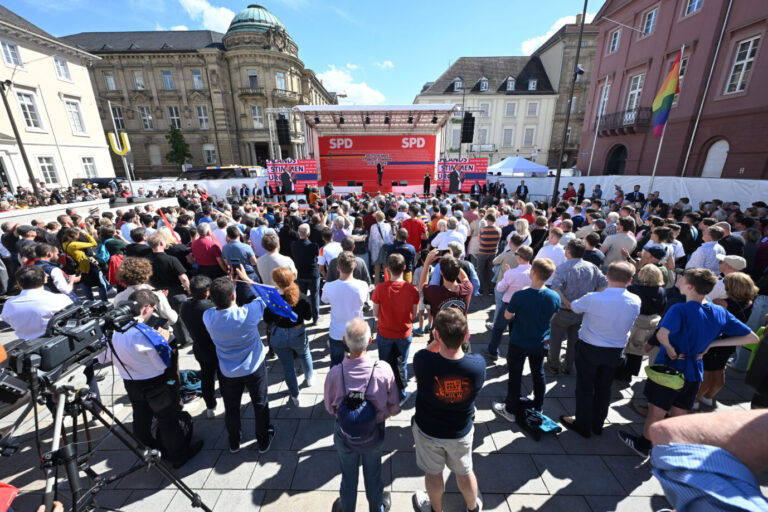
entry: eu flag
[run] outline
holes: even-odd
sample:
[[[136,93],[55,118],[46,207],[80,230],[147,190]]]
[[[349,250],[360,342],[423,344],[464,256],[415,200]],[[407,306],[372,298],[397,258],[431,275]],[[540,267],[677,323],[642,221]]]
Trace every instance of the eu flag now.
[[[283,298],[279,293],[276,288],[260,284],[252,284],[252,289],[256,296],[261,298],[267,306],[269,310],[276,314],[287,318],[294,322],[298,321],[298,315],[293,311],[291,307]]]

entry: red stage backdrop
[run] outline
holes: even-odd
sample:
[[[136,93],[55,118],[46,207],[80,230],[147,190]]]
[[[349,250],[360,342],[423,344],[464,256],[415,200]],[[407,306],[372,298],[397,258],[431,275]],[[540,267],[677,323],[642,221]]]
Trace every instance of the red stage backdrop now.
[[[436,135],[338,135],[319,137],[320,162],[323,181],[343,182],[352,181],[372,182],[377,180],[377,163],[381,162],[384,166],[382,183],[388,183],[394,181],[408,181],[412,183],[422,183],[425,173],[433,174],[435,166]]]
[[[451,191],[451,179],[460,181],[460,191],[469,192],[473,184],[477,181],[481,187],[486,181],[488,161],[487,158],[462,158],[460,159],[441,159],[438,163],[438,175],[435,185],[440,185],[446,191]]]
[[[267,166],[268,179],[273,186],[281,186],[289,180],[294,182],[293,188],[296,193],[302,193],[304,189],[305,185],[313,186],[317,186],[317,162],[313,159],[303,159],[297,160],[288,159],[284,160],[274,161],[267,160]]]

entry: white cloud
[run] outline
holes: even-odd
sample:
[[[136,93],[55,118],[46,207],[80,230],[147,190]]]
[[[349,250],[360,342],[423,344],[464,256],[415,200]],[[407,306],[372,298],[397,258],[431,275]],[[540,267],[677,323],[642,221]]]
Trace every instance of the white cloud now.
[[[358,69],[359,66],[348,62],[346,65],[346,68],[350,70],[353,70]]]
[[[359,24],[358,20],[346,11],[337,7],[332,7],[332,9],[339,17],[352,24]]]
[[[380,68],[381,69],[390,69],[394,68],[394,63],[390,60],[386,60],[382,62],[377,61],[373,63],[375,66]]]
[[[172,31],[187,31],[190,29],[185,25],[175,25],[177,26],[173,26],[169,29]]]
[[[210,4],[207,0],[179,0],[179,2],[191,19],[195,21],[199,21],[205,29],[221,32],[226,32],[235,14],[234,12],[227,8],[214,6]]]
[[[561,28],[564,24],[572,24],[576,22],[576,16],[567,16],[558,18],[545,34],[525,40],[521,44],[521,48],[524,55],[531,55],[539,46],[545,42]],[[593,20],[595,13],[587,13],[586,22],[589,23]]]
[[[368,104],[372,105],[384,103],[386,99],[384,95],[364,82],[356,82],[349,69],[338,69],[332,64],[328,70],[317,75],[327,90],[335,92],[338,94],[346,94],[347,98],[339,98],[339,104]]]

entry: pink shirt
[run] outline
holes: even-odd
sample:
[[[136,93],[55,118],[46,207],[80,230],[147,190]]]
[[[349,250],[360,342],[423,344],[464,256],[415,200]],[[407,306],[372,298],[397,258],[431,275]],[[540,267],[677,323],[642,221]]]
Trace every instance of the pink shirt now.
[[[385,362],[379,362],[373,370],[375,361],[366,355],[353,359],[346,356],[342,363],[331,368],[325,381],[324,400],[326,411],[335,416],[341,404],[349,391],[365,391],[366,399],[373,405],[377,415],[377,423],[383,423],[387,417],[398,414],[400,410],[398,392],[391,366]],[[345,390],[342,381],[341,370],[344,372]],[[371,375],[372,369],[374,373],[372,380]],[[370,384],[366,389],[370,378]]]
[[[522,289],[531,285],[530,271],[531,265],[529,264],[525,264],[509,270],[505,273],[502,280],[497,285],[497,290],[504,293],[502,300],[504,303],[508,303],[514,293]]]

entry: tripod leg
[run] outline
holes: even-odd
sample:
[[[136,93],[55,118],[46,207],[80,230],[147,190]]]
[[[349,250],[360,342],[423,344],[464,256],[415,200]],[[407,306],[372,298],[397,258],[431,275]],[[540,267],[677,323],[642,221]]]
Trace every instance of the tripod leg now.
[[[54,420],[54,429],[52,439],[52,452],[56,452],[60,446],[66,395],[64,392],[58,392],[57,395],[55,419]],[[52,510],[54,497],[53,493],[55,482],[55,466],[48,468],[45,489],[44,500],[45,510]]]

